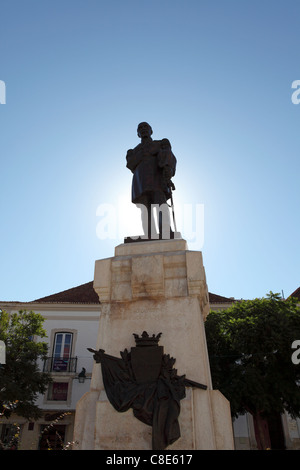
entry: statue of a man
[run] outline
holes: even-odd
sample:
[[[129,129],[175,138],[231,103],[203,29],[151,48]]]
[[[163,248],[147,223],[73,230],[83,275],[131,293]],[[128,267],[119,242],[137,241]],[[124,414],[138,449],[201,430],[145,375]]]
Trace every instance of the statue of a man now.
[[[168,139],[156,140],[152,140],[152,128],[148,123],[143,122],[138,125],[137,132],[142,142],[133,149],[128,150],[126,158],[127,162],[127,167],[133,172],[132,191],[132,202],[138,205],[142,211],[142,222],[144,233],[147,238],[157,238],[155,235],[155,226],[153,208],[159,208],[157,216],[158,222],[159,238],[174,238],[174,233],[171,228],[169,211],[167,203],[171,196],[171,189],[173,185],[171,178],[175,175],[176,165],[176,159],[172,152],[170,143]]]

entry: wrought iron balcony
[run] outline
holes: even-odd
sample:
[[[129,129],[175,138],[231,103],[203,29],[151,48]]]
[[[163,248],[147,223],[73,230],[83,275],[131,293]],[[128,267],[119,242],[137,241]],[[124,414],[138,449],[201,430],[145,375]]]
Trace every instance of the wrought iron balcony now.
[[[53,357],[48,357],[44,362],[43,372],[53,372],[57,373],[62,372],[76,372],[77,364],[77,357],[63,358],[56,357],[52,356]]]

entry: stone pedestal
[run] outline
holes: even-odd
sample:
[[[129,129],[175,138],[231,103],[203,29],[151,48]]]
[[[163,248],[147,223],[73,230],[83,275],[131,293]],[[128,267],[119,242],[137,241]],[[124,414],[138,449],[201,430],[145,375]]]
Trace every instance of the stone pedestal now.
[[[233,437],[229,403],[220,392],[212,388],[204,325],[205,318],[209,312],[209,299],[201,252],[189,251],[185,239],[165,240],[123,244],[116,247],[114,257],[96,261],[95,267],[94,288],[98,294],[101,304],[101,310],[97,345],[86,345],[96,349],[104,349],[107,354],[120,357],[120,352],[135,346],[133,333],[140,334],[146,330],[150,335],[162,332],[160,343],[164,348],[164,352],[176,359],[175,367],[180,375],[185,375],[188,379],[207,385],[207,390],[186,387],[186,397],[180,401],[181,409],[179,417],[181,437],[167,449],[185,450],[200,449],[234,449]],[[134,417],[131,409],[123,413],[117,412],[107,399],[103,384],[100,364],[94,363],[90,392],[84,395],[78,403],[76,411],[74,440],[78,442],[77,449],[126,450],[131,449],[142,450],[151,450],[151,442],[152,428]]]

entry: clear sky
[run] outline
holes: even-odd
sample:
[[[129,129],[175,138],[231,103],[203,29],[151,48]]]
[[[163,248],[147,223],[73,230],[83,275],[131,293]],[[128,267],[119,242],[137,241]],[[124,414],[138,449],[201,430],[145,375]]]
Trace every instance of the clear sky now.
[[[123,242],[124,236],[137,234],[135,224],[139,222],[139,211],[130,202],[131,173],[126,167],[126,151],[140,143],[135,130],[139,122],[146,121],[152,125],[154,139],[168,138],[178,162],[175,183],[174,202],[178,228],[188,241],[189,249],[202,250],[209,291],[224,296],[246,299],[265,296],[269,291],[284,293],[285,298],[300,286],[299,218],[299,158],[300,106],[292,102],[292,82],[300,79],[300,1],[294,0],[0,0],[0,79],[5,85],[5,104],[0,104],[0,185],[0,242],[0,301],[29,301],[91,281],[94,275],[94,260],[113,256],[115,246]],[[105,239],[99,239],[99,223],[104,222],[100,211],[106,207],[115,209],[117,231]],[[194,238],[183,215],[191,210],[192,221],[196,226]],[[123,225],[125,213],[130,225]]]

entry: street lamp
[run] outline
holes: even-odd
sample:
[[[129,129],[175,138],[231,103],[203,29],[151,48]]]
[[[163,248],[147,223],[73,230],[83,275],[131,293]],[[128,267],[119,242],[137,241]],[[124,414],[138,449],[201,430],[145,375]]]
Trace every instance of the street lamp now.
[[[86,374],[85,376],[86,369],[84,368],[81,369],[83,370],[79,373],[78,377],[79,383],[84,383],[86,378]]]

